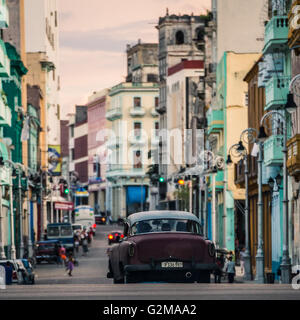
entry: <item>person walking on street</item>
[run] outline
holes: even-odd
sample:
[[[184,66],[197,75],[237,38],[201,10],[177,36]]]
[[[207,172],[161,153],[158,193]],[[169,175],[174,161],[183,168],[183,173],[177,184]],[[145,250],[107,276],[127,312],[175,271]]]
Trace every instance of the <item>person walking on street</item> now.
[[[74,243],[75,251],[78,255],[79,250],[80,238],[78,234],[76,233],[74,236]]]
[[[66,250],[63,245],[61,245],[59,251],[59,253],[61,260],[62,265],[64,266],[66,262]]]
[[[218,267],[214,272],[215,279],[215,283],[221,283],[222,270],[221,266],[221,262],[220,258],[217,258],[216,261],[216,263]]]
[[[69,271],[68,274],[70,276],[72,276],[72,272],[74,268],[74,257],[73,259],[72,254],[70,254],[68,258],[66,272],[67,270]]]
[[[82,240],[82,242],[83,254],[81,255],[85,256],[88,251],[88,243],[87,236],[85,236]]]
[[[243,248],[240,253],[240,261],[241,273],[244,274],[245,270],[244,271],[244,266],[245,260],[244,262],[245,252],[245,248]]]
[[[235,270],[235,264],[232,260],[232,259],[231,255],[228,259],[229,260],[226,266],[226,270],[228,277],[228,281],[229,283],[233,283],[234,282]]]
[[[7,260],[5,267],[6,284],[7,285],[11,285],[12,283],[12,279],[13,269],[11,263],[8,261]]]

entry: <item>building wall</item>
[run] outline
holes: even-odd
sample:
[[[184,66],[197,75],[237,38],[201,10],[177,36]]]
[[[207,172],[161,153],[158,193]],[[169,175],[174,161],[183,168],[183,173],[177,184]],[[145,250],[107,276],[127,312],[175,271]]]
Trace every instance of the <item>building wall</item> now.
[[[259,52],[262,50],[264,43],[263,41],[264,37],[264,21],[268,19],[263,18],[267,13],[264,2],[260,0],[243,1],[237,0],[229,0],[225,1],[221,0],[217,0],[216,6],[217,12],[217,63],[221,59],[225,51],[232,51],[238,53],[242,53],[246,52],[253,53]]]
[[[226,108],[227,112],[225,124],[226,126],[226,147],[225,155],[228,153],[231,146],[239,142],[242,131],[248,128],[248,106],[245,105],[245,98],[248,91],[248,86],[243,80],[246,74],[260,57],[260,54],[256,53],[252,54],[239,54],[228,52],[227,55],[227,63],[226,84],[227,88],[226,101]],[[234,166],[228,167],[228,174],[227,178],[228,184],[228,190],[230,190],[234,199],[245,199],[245,190],[243,189],[237,188],[234,182]]]

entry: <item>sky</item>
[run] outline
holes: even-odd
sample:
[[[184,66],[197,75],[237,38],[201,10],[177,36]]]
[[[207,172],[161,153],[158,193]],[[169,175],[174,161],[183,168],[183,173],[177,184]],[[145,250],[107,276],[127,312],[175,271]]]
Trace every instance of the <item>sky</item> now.
[[[61,84],[60,98],[62,109],[61,118],[65,120],[67,113],[74,112],[74,106],[87,103],[88,98],[93,92],[108,88],[125,80],[126,74],[126,44],[135,45],[140,38],[143,44],[147,42],[153,43],[158,42],[158,32],[155,27],[158,23],[159,17],[165,16],[167,7],[170,14],[191,14],[198,15],[206,12],[210,7],[211,0],[111,0],[107,1],[101,0],[63,0],[59,2],[60,20],[60,62]]]

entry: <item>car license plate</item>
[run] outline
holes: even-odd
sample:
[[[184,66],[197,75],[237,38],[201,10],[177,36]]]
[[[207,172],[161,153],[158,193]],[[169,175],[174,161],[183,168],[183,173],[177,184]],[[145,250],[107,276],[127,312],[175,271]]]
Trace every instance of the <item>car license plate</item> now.
[[[182,268],[183,266],[183,262],[162,262],[161,265],[164,268]]]

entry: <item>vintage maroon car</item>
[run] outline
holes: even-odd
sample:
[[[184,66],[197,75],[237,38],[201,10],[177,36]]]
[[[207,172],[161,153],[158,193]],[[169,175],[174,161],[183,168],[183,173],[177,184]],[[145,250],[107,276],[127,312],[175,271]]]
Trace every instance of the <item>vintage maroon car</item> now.
[[[149,211],[137,213],[130,215],[124,223],[124,238],[117,244],[108,249],[109,265],[109,271],[106,277],[114,279],[114,283],[128,283],[152,281],[177,282],[210,282],[210,273],[217,268],[215,260],[215,245],[210,241],[205,239],[202,235],[201,225],[199,219],[192,213],[177,211]]]

